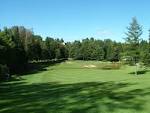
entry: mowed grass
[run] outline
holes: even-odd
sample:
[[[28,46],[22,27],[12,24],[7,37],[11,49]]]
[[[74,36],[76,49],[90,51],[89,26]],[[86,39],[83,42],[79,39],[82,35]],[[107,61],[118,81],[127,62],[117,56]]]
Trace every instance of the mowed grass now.
[[[150,113],[150,71],[143,74],[136,76],[130,73],[134,72],[134,67],[123,66],[118,70],[103,70],[99,68],[100,66],[106,64],[101,62],[95,61],[67,61],[62,63],[47,67],[41,71],[22,76],[22,79],[9,82],[0,83],[0,113]],[[86,68],[87,65],[94,65],[97,67]]]

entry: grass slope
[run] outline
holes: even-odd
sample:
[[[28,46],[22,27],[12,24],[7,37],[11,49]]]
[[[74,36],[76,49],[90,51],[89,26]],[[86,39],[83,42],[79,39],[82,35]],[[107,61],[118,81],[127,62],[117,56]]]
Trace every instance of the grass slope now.
[[[0,113],[148,113],[150,110],[150,72],[147,72],[144,74],[136,76],[133,74],[128,74],[134,71],[133,67],[124,66],[119,70],[103,70],[96,68],[84,68],[83,65],[94,65],[98,66],[103,64],[101,62],[91,61],[69,61],[45,68],[44,71],[40,71],[36,73],[31,73],[27,75],[22,76],[22,80],[16,80],[16,81],[0,83]]]

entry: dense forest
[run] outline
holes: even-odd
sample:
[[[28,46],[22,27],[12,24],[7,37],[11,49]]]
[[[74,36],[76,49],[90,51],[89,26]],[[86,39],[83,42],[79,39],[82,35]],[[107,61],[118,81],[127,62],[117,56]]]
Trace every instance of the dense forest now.
[[[5,27],[1,30],[0,31],[0,79],[4,79],[9,73],[16,73],[19,71],[23,71],[26,67],[29,62],[34,61],[45,61],[71,58],[77,60],[90,60],[107,61],[116,62],[124,60],[129,61],[129,64],[134,64],[138,62],[142,62],[144,65],[148,66],[150,63],[150,30],[148,35],[147,36],[147,40],[143,40],[141,36],[143,32],[142,31],[142,27],[138,23],[136,19],[137,18],[133,18],[131,23],[130,24],[127,28],[126,36],[125,38],[125,42],[119,42],[108,39],[103,40],[91,38],[86,38],[81,41],[77,40],[73,42],[64,42],[63,39],[57,39],[49,37],[44,38],[40,36],[33,33],[33,31],[22,26],[14,26],[10,28]]]

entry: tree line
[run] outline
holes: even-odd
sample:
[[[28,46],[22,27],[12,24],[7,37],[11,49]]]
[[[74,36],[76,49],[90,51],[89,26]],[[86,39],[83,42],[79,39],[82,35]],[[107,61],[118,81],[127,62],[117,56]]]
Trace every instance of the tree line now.
[[[4,75],[7,71],[7,74],[9,70],[9,73],[16,73],[19,71],[24,71],[29,61],[30,61],[37,60],[35,61],[41,60],[45,60],[58,59],[67,58],[68,56],[68,52],[63,40],[61,39],[56,39],[49,37],[47,37],[44,41],[42,37],[33,33],[32,30],[26,29],[25,27],[21,26],[14,26],[10,28],[6,28],[6,27],[2,30],[0,30],[0,71],[1,75]]]
[[[126,37],[124,38],[125,40],[125,42],[119,42],[113,41],[110,39],[101,40],[92,38],[88,38],[84,39],[81,41],[68,42],[66,45],[68,49],[69,53],[69,57],[79,60],[93,60],[108,61],[112,61],[114,62],[124,60],[130,64],[136,65],[135,64],[139,62],[145,63],[143,64],[149,66],[150,64],[150,29],[147,38],[147,40],[142,39],[142,37],[141,37],[143,32],[142,30],[142,26],[138,23],[137,19],[134,17],[132,20],[132,21],[127,28]]]
[[[148,40],[145,40],[141,38],[142,33],[142,28],[137,21],[136,18],[133,18],[132,21],[127,29],[126,35],[125,42],[117,42],[110,39],[100,40],[101,39],[88,38],[84,39],[81,41],[76,40],[72,42],[64,42],[63,39],[57,39],[49,37],[45,39],[42,37],[33,33],[33,31],[22,26],[14,26],[10,28],[5,27],[4,29],[0,30],[0,75],[6,75],[3,73],[15,73],[22,70],[23,71],[26,67],[29,61],[50,60],[54,59],[71,58],[77,60],[92,60],[107,61],[111,61],[116,62],[125,59],[129,61],[134,64],[138,62],[142,62],[146,65],[150,65],[150,30],[149,33]]]

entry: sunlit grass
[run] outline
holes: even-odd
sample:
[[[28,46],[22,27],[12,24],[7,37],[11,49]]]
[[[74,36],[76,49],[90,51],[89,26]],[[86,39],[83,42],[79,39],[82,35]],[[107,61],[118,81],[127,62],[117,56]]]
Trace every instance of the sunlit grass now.
[[[52,66],[45,67],[45,69],[41,71],[35,72],[22,76],[22,80],[1,83],[0,88],[0,113],[148,113],[150,110],[150,72],[148,71],[137,76],[131,73],[134,72],[134,67],[130,66],[126,66],[122,65],[120,69],[110,70],[104,70],[98,67],[108,64],[108,62],[104,63],[99,61],[68,61]],[[94,65],[97,67],[83,67],[86,65]]]

